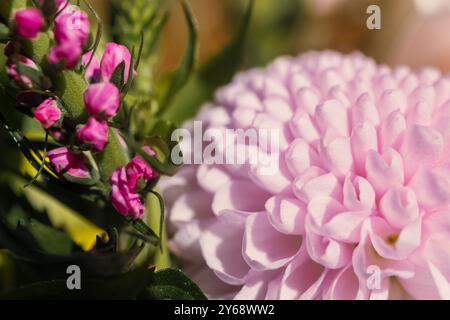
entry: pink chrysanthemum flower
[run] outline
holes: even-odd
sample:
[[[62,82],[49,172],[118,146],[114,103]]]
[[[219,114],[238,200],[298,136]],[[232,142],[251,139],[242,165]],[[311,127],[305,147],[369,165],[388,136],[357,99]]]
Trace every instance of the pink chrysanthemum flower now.
[[[328,51],[307,53],[296,58],[281,57],[264,69],[257,69],[238,74],[232,83],[217,92],[215,103],[204,108],[199,118],[210,128],[276,128],[280,130],[280,159],[278,171],[270,176],[259,174],[258,165],[187,165],[176,178],[164,181],[164,192],[169,205],[169,220],[173,235],[172,246],[184,262],[185,269],[211,298],[262,299],[341,299],[450,298],[450,152],[450,79],[432,68],[414,72],[407,67],[392,68],[377,65],[373,60],[358,53],[347,55]]]

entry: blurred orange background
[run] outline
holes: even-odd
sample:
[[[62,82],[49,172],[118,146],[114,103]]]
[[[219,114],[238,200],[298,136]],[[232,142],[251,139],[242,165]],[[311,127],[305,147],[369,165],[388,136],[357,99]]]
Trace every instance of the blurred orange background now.
[[[381,62],[391,65],[406,64],[415,68],[427,65],[434,66],[445,72],[450,70],[450,28],[450,0],[275,0],[256,0],[254,14],[248,41],[247,65],[252,66],[265,64],[279,54],[295,54],[314,49],[333,49],[345,52],[359,50]],[[198,23],[200,44],[200,60],[204,61],[223,46],[233,33],[247,2],[243,0],[189,0]],[[161,37],[159,68],[161,73],[175,68],[186,44],[187,30],[178,0],[168,0],[170,5],[171,15]],[[366,26],[367,7],[373,3],[381,8],[381,30],[368,30]],[[109,0],[94,0],[94,4],[104,17],[108,16]]]

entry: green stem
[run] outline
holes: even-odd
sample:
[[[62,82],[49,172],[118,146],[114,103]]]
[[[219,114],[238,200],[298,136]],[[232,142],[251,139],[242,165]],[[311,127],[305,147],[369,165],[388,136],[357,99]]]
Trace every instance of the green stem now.
[[[164,224],[160,241],[161,241],[161,248],[154,248],[154,264],[158,270],[169,268],[171,265],[168,244],[167,233],[165,224]],[[158,198],[154,194],[150,193],[147,197],[146,201],[147,217],[147,221],[149,225],[152,230],[160,230],[160,206]]]

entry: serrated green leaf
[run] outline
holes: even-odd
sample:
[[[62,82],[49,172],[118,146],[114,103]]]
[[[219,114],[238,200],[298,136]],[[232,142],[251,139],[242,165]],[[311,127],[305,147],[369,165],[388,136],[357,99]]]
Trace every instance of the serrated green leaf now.
[[[161,300],[165,299],[176,300],[205,300],[207,299],[198,286],[183,273],[179,270],[173,269],[166,269],[161,271],[154,273],[150,285],[145,289],[141,295],[141,298],[146,299],[150,299]]]

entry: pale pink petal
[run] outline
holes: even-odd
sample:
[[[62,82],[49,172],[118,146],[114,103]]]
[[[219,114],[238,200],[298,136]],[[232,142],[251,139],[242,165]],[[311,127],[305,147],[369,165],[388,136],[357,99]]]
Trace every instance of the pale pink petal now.
[[[207,264],[217,275],[222,280],[230,284],[241,284],[245,283],[250,268],[242,257],[242,251],[243,239],[245,227],[244,222],[244,218],[239,216],[239,214],[233,214],[233,218],[225,219],[225,216],[229,213],[224,213],[224,218],[218,220],[203,232],[200,239],[201,248]]]
[[[282,233],[302,235],[305,231],[304,227],[305,223],[306,208],[305,204],[298,200],[293,198],[289,198],[281,196],[274,196],[267,201],[265,205],[266,211],[268,212],[270,221],[275,228]]]
[[[281,282],[279,298],[282,300],[307,299],[314,299],[318,297],[321,292],[321,288],[326,279],[329,272],[322,266],[313,261],[309,258],[307,253],[304,250],[299,256],[288,265],[285,271]]]
[[[404,180],[403,161],[400,155],[394,149],[390,149],[382,156],[374,151],[370,150],[367,155],[365,169],[366,167],[366,177],[374,189],[377,195],[381,195],[389,188],[403,185]]]
[[[369,182],[365,179],[359,176],[355,178],[353,183],[348,175],[344,181],[343,190],[343,202],[344,206],[348,209],[357,211],[362,210],[370,210],[374,207],[375,203],[375,193],[372,187]]]
[[[243,246],[243,252],[244,258],[253,269],[258,270],[277,269],[292,260],[299,250],[302,240],[300,236],[282,234],[275,229],[271,224],[267,212],[263,212],[253,214],[247,218]]]
[[[301,200],[306,203],[308,203],[315,198],[321,196],[330,196],[338,200],[341,196],[341,185],[336,177],[331,173],[326,174],[322,174],[322,170],[315,167],[311,167],[303,174],[298,177],[294,182],[293,190],[295,195]]]
[[[337,269],[341,268],[346,265],[350,262],[353,250],[353,246],[333,239],[328,237],[320,236],[310,229],[306,236],[306,247],[311,258],[318,263],[325,267],[329,269]]]
[[[240,180],[242,181],[236,180],[228,183],[219,188],[215,194],[212,204],[212,210],[218,216],[222,210],[235,210],[243,212],[255,212],[263,210],[265,201],[269,198],[269,194],[259,188],[254,188],[254,184],[248,181]],[[254,201],[254,199],[259,199],[259,201]]]
[[[317,153],[307,142],[302,139],[297,139],[292,142],[285,155],[285,159],[287,166],[289,170],[293,176],[299,175],[303,173],[312,166],[317,166],[319,161]]]
[[[395,227],[400,229],[404,227],[415,220],[419,217],[419,209],[416,198],[415,193],[411,189],[405,188],[392,188],[386,192],[384,196],[380,199],[380,211],[389,223],[391,225]]]

